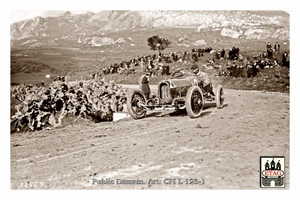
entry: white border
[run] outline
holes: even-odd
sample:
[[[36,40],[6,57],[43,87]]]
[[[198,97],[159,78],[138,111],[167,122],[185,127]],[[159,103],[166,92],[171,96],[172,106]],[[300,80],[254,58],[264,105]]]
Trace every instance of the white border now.
[[[156,0],[148,1],[133,0],[117,1],[95,1],[87,0],[77,3],[74,1],[66,1],[66,3],[57,0],[45,1],[28,0],[24,1],[19,0],[7,1],[1,13],[1,44],[2,78],[1,93],[5,94],[2,98],[1,109],[2,121],[1,127],[5,127],[1,135],[1,142],[2,154],[1,158],[4,162],[1,163],[1,176],[0,184],[1,190],[9,194],[2,194],[3,197],[17,197],[21,199],[28,195],[29,199],[61,196],[66,194],[68,198],[89,198],[93,199],[118,197],[119,198],[125,197],[135,199],[135,198],[156,197],[171,199],[179,199],[194,198],[198,199],[211,198],[216,198],[220,199],[224,198],[237,199],[244,198],[248,193],[251,198],[259,197],[257,199],[270,198],[289,198],[298,188],[300,179],[296,172],[299,165],[299,156],[296,155],[299,151],[299,134],[297,125],[299,112],[299,97],[297,92],[300,92],[298,84],[300,73],[299,71],[300,67],[294,62],[298,58],[296,48],[299,43],[297,38],[299,37],[298,26],[299,14],[297,1],[280,0],[264,1],[259,0],[243,1],[224,0],[200,1],[184,0],[160,1]],[[290,172],[290,191],[278,190],[235,190],[231,191],[225,190],[218,191],[214,190],[186,191],[108,191],[32,191],[10,191],[10,136],[9,117],[10,99],[9,97],[10,83],[10,22],[11,10],[87,10],[95,10],[96,7],[100,10],[108,10],[112,9],[117,10],[285,10],[290,13],[291,25],[290,45],[291,59],[291,75],[290,116],[291,120],[290,127],[290,157],[291,161]],[[9,7],[5,8],[8,3]]]

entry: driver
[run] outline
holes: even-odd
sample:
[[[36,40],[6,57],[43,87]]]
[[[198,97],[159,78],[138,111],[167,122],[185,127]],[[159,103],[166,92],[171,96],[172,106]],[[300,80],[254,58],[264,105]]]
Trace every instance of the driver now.
[[[197,65],[193,65],[191,68],[191,70],[192,74],[198,76],[200,79],[203,85],[204,92],[205,91],[208,95],[208,93],[214,96],[215,96],[210,78],[209,77],[207,74],[207,73],[200,71]]]

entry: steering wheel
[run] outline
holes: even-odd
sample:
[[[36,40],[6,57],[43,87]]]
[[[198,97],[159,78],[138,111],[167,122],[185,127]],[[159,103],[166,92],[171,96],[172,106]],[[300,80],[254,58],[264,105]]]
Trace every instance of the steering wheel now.
[[[171,77],[174,78],[178,78],[183,76],[185,74],[181,71],[184,69],[180,69],[176,70],[176,71],[172,73]]]

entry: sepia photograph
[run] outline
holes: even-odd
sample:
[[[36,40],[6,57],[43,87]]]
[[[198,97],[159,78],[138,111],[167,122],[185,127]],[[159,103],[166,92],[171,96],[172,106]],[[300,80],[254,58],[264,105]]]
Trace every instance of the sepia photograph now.
[[[291,36],[291,12],[288,8],[246,7],[228,9],[229,5],[219,8],[196,6],[174,8],[170,5],[132,7],[121,4],[106,6],[73,7],[66,5],[56,8],[29,10],[17,7],[10,10],[10,40],[9,60],[10,68],[9,91],[10,95],[9,174],[9,191],[27,190],[38,191],[50,190],[119,191],[143,190],[154,191],[174,190],[195,191],[289,191],[296,186],[291,184],[291,105],[291,90],[293,86],[290,75]]]

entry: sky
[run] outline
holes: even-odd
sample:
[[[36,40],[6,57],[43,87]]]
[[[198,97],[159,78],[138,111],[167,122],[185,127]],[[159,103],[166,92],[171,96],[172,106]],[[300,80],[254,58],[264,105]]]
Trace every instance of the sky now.
[[[85,13],[88,11],[96,13],[100,12],[100,10],[61,10],[12,10],[10,13],[11,23],[19,21],[26,19],[30,19],[38,16],[43,17],[54,17],[66,12],[66,11],[70,11],[73,14],[78,14]]]
[[[10,16],[11,20],[10,22],[12,23],[26,19],[30,19],[38,16],[43,17],[54,17],[66,12],[66,11],[70,11],[73,14],[80,14],[85,13],[88,11],[96,13],[100,12],[100,10],[11,10]],[[289,10],[287,10],[285,11],[289,13]]]
[[[120,0],[99,1],[89,0],[85,0],[78,3],[73,2],[71,3],[60,3],[64,1],[59,0],[43,1],[31,0],[22,1],[20,0],[11,0],[10,17],[10,23],[26,19],[30,19],[39,16],[43,17],[56,16],[67,11],[69,11],[74,14],[84,13],[88,11],[96,13],[102,10],[169,10],[173,9],[178,10],[284,10],[290,13],[290,9],[294,7],[286,2],[290,0],[285,0],[284,3],[280,0],[272,0],[271,3],[263,3],[259,0],[243,1],[226,0],[226,1],[219,0],[207,1],[207,3],[197,3],[193,0],[176,0],[168,1],[154,0],[148,1],[128,0],[124,1]]]

